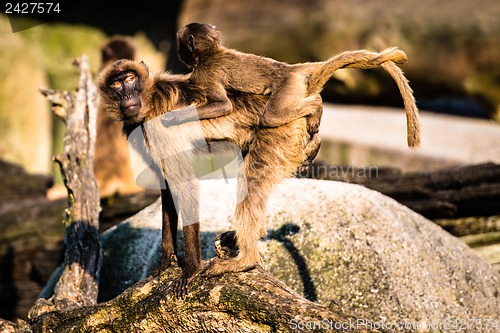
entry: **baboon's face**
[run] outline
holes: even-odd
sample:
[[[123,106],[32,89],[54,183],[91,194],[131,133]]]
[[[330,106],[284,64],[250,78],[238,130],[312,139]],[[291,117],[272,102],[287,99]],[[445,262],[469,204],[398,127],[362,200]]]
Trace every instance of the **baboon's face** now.
[[[119,99],[119,104],[121,115],[124,120],[131,120],[136,118],[140,114],[142,103],[140,97],[141,88],[140,85],[140,81],[136,73],[132,71],[130,71],[119,74],[111,79],[109,85]]]

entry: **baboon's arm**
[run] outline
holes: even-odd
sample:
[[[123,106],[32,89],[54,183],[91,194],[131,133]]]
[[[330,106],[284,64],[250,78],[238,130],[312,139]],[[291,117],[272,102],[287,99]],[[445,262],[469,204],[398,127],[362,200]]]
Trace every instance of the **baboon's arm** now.
[[[168,112],[163,115],[162,119],[162,123],[166,126],[176,125],[191,121],[217,118],[228,114],[233,110],[233,106],[227,95],[226,91],[222,84],[214,83],[212,87],[207,91],[206,102],[196,106],[196,113],[190,112]]]
[[[199,119],[210,119],[215,118],[229,114],[233,108],[232,104],[227,95],[225,87],[222,84],[218,83],[213,85],[207,93],[207,101],[197,107]]]

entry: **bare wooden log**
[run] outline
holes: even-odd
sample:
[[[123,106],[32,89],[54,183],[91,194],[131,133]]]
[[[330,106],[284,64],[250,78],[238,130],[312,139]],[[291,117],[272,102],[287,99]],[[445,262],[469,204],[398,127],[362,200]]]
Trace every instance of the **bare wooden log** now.
[[[403,173],[399,170],[391,168],[380,168],[376,167],[362,168],[339,166],[331,166],[316,162],[299,177],[343,181],[360,184],[391,197],[414,210],[431,219],[442,218],[452,218],[471,216],[487,216],[500,214],[500,164],[488,163],[466,166],[446,168],[429,172]]]
[[[71,93],[42,90],[54,103],[54,109],[59,116],[63,116],[67,124],[66,134],[64,140],[64,152],[54,158],[60,166],[68,193],[68,205],[64,222],[66,227],[65,238],[65,245],[66,249],[64,270],[54,290],[54,294],[49,300],[39,299],[31,310],[28,316],[32,318],[48,311],[73,308],[97,303],[98,285],[97,281],[102,257],[99,238],[99,219],[100,207],[99,196],[93,172],[94,146],[95,146],[96,90],[92,77],[87,57],[84,55],[74,63],[79,67],[80,77],[77,91]]]
[[[455,236],[460,237],[468,235],[473,235],[478,234],[495,232],[500,231],[500,215],[491,215],[493,216],[479,217],[468,217],[458,218],[440,219],[436,219],[434,222]]]

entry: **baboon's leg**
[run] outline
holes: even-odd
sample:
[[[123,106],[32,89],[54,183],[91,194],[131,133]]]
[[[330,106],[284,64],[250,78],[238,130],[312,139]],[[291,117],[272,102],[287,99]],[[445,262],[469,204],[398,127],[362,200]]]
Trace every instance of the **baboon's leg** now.
[[[315,109],[307,107],[310,103],[315,101],[317,98],[316,96],[304,97],[307,95],[308,75],[300,70],[294,72],[290,72],[282,82],[273,86],[271,95],[267,103],[261,118],[261,125],[264,127],[277,127],[311,114]]]
[[[183,271],[183,275],[189,277],[196,272],[199,268],[201,263],[200,234],[200,223],[198,222],[183,227],[183,231],[185,243],[185,271]]]
[[[199,180],[195,178],[177,187],[179,199],[179,211],[183,225],[184,243],[185,261],[183,269],[182,279],[188,279],[199,269],[201,264],[200,235],[200,220],[199,207],[200,203],[199,192]],[[192,177],[195,177],[194,172]]]
[[[235,272],[244,271],[254,267],[260,263],[260,258],[258,250],[258,240],[266,235],[265,204],[274,185],[280,182],[285,178],[293,175],[304,160],[304,142],[310,138],[306,130],[306,120],[303,118],[279,128],[265,129],[259,131],[259,136],[251,146],[249,151],[245,158],[245,172],[247,193],[243,200],[237,205],[235,215],[236,242],[240,252],[236,257],[224,260],[214,259],[203,271],[208,275],[218,275],[228,272]]]
[[[200,232],[199,201],[199,182],[194,173],[189,172],[190,176],[187,181],[173,185],[175,196],[178,202],[178,211],[183,224],[184,244],[184,260],[182,273],[180,277],[175,281],[173,286],[178,296],[184,296],[188,291],[188,286],[189,282],[195,273],[200,269],[201,265]],[[181,172],[181,170],[176,170]]]
[[[188,292],[188,285],[191,279],[201,266],[201,258],[200,235],[200,222],[192,224],[183,227],[184,240],[185,244],[185,263],[180,277],[174,281],[173,287],[178,297],[184,297]]]
[[[171,264],[177,260],[177,235],[178,217],[177,213],[170,189],[167,184],[167,188],[161,190],[162,218],[162,256],[158,267],[159,271],[168,268]]]
[[[304,148],[305,160],[303,164],[299,169],[299,172],[303,172],[312,162],[317,155],[319,151],[321,144],[321,139],[318,134],[320,124],[323,111],[323,106],[321,97],[319,94],[311,96],[316,98],[306,107],[308,107],[314,110],[310,115],[306,117],[307,125],[307,130],[310,136],[310,140],[306,144]]]
[[[306,117],[307,126],[307,130],[310,136],[311,140],[312,140],[315,134],[318,133],[320,125],[323,112],[323,102],[321,97],[319,94],[311,95],[308,99],[303,100],[302,107],[310,110],[310,115]],[[303,103],[308,102],[307,105]]]
[[[258,241],[266,235],[265,223],[264,206],[267,195],[263,197],[259,191],[258,184],[253,185],[249,183],[248,193],[244,200],[237,205],[235,215],[236,242],[238,249],[238,256],[224,260],[216,259],[203,269],[204,273],[210,276],[220,275],[229,272],[239,272],[248,270],[260,264],[260,257],[258,249]]]

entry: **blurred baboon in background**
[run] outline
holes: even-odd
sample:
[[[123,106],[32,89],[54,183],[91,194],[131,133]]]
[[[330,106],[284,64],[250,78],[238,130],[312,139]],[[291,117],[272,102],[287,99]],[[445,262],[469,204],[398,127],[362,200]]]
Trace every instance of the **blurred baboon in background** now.
[[[137,186],[133,176],[131,167],[127,140],[122,130],[122,124],[110,118],[98,102],[97,113],[97,128],[94,167],[95,175],[101,197],[138,192],[142,189]],[[110,38],[101,48],[101,71],[107,66],[117,60],[122,59],[135,60],[136,46],[132,37],[117,35]]]
[[[136,51],[136,46],[132,38],[127,36],[116,35],[108,39],[108,40],[101,48],[101,70],[106,66],[119,59],[127,59],[131,60],[135,59]]]

